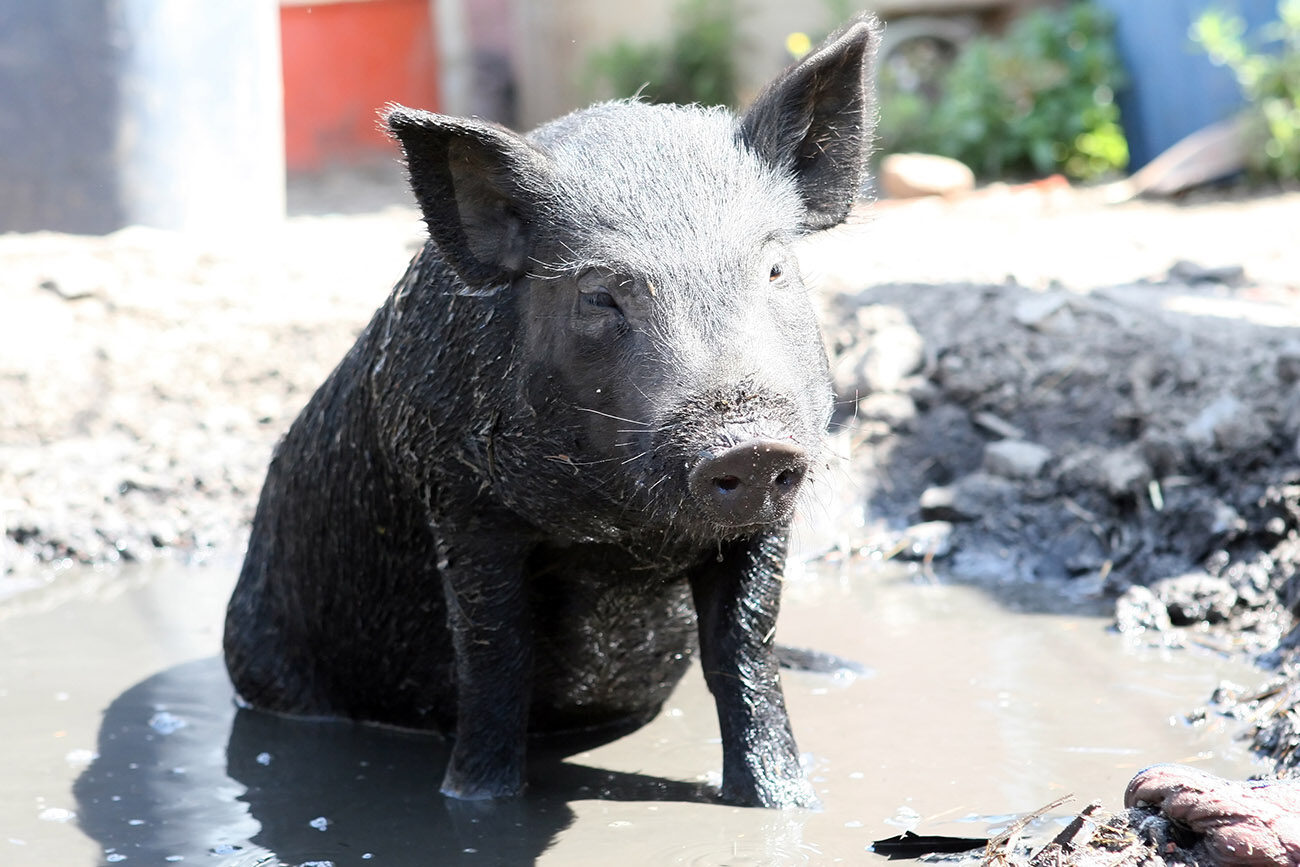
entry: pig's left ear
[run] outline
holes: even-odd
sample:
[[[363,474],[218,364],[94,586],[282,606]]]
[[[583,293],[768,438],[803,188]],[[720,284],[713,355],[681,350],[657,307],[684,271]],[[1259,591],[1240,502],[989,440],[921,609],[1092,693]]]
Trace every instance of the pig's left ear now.
[[[844,221],[859,192],[874,135],[875,116],[871,69],[881,27],[873,16],[863,14],[767,86],[740,120],[741,139],[769,163],[793,174],[806,207],[805,227],[810,230],[826,229]]]
[[[393,105],[383,115],[388,129],[400,142],[406,157],[411,186],[420,206],[431,237],[448,263],[469,286],[479,287],[504,283],[526,270],[533,232],[541,223],[542,204],[551,176],[551,159],[521,137],[501,126],[480,120],[450,117]]]

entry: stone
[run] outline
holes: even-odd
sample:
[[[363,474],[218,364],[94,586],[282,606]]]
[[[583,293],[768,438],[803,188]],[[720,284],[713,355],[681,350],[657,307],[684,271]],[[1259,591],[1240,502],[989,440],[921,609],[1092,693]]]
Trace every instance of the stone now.
[[[937,155],[913,153],[896,153],[885,157],[881,162],[878,178],[882,190],[891,198],[911,198],[934,195],[943,196],[954,196],[974,190],[975,176],[971,169],[959,161]]]
[[[1032,479],[1038,477],[1052,455],[1050,450],[1039,444],[1022,440],[1002,440],[987,444],[984,450],[983,469],[990,474],[1010,479]]]
[[[894,306],[869,304],[858,308],[852,321],[853,328],[847,330],[843,338],[846,348],[834,361],[832,376],[837,394],[842,401],[853,401],[872,393],[885,392],[904,392],[911,386],[924,362],[924,341],[902,310]]]
[[[1148,630],[1163,631],[1170,629],[1172,625],[1166,604],[1161,601],[1151,589],[1140,585],[1134,585],[1116,600],[1115,617],[1115,625],[1118,631],[1125,634],[1137,634]]]
[[[950,486],[933,486],[923,491],[919,499],[919,504],[922,516],[929,519],[946,521],[967,520],[971,517],[958,512],[955,507],[955,489]]]
[[[889,392],[869,394],[858,402],[858,417],[867,420],[883,422],[893,430],[906,429],[915,420],[917,413],[916,404],[909,395]]]
[[[1109,494],[1114,497],[1130,494],[1136,495],[1142,492],[1152,477],[1151,468],[1139,453],[1134,449],[1121,449],[1107,453],[1102,459],[1098,468],[1101,480]]]
[[[1068,313],[1068,297],[1062,292],[1030,293],[1017,303],[1013,312],[1013,318],[1020,324],[1028,328],[1042,331],[1046,329],[1048,322],[1064,311]]]
[[[947,521],[935,520],[914,524],[906,529],[900,539],[898,557],[905,560],[939,559],[948,556],[952,550],[953,524]]]
[[[1271,431],[1268,425],[1257,413],[1230,394],[1224,394],[1205,407],[1184,429],[1185,436],[1203,450],[1214,446],[1222,451],[1235,454],[1253,451],[1264,445],[1271,437]]]
[[[1182,471],[1186,458],[1185,440],[1175,433],[1153,429],[1144,432],[1138,444],[1141,456],[1156,477],[1160,477],[1177,474]]]
[[[1239,265],[1207,266],[1181,259],[1169,268],[1168,277],[1170,281],[1189,284],[1204,283],[1216,283],[1232,286],[1240,284],[1245,279],[1245,269]]]
[[[976,520],[986,514],[1003,509],[1017,497],[1016,485],[1006,479],[980,472],[975,472],[963,477],[950,486],[937,486],[926,489],[919,498],[922,517],[929,521],[963,522]]]
[[[995,414],[985,411],[981,411],[971,414],[971,421],[979,427],[1005,439],[1018,440],[1023,439],[1025,435],[1023,431]]]
[[[1204,573],[1194,572],[1159,580],[1151,586],[1151,590],[1166,608],[1171,623],[1178,626],[1186,626],[1202,622],[1217,623],[1228,619],[1238,599],[1238,593],[1227,579],[1213,577]]]
[[[1283,384],[1291,384],[1300,381],[1300,341],[1289,340],[1279,348],[1275,361],[1275,371],[1278,378]]]

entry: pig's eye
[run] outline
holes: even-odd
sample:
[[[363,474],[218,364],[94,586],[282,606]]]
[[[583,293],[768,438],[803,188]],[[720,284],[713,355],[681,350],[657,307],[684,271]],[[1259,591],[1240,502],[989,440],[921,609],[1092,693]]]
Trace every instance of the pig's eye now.
[[[619,306],[611,293],[605,289],[599,288],[592,291],[582,293],[582,299],[585,306],[608,309],[616,312],[621,312]]]
[[[775,282],[779,280],[783,273],[782,267],[779,263],[772,266],[769,275],[769,282]]]

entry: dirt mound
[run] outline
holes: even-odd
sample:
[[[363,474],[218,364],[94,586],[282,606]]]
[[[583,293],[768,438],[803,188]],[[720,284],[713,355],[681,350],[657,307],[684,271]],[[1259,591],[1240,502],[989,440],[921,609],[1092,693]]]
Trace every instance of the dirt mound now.
[[[836,298],[835,364],[845,423],[855,441],[853,463],[870,514],[892,529],[862,543],[889,552],[902,537],[929,539],[912,552],[946,558],[945,568],[961,578],[990,581],[1067,579],[1085,582],[1094,592],[1129,593],[1120,609],[1123,629],[1228,621],[1273,643],[1290,622],[1270,605],[1300,596],[1295,574],[1300,502],[1300,329],[1251,321],[1221,277],[1190,282],[1182,265],[1162,280],[1076,292],[1036,291],[1017,285],[884,285]],[[1215,313],[1196,312],[1196,301]]]

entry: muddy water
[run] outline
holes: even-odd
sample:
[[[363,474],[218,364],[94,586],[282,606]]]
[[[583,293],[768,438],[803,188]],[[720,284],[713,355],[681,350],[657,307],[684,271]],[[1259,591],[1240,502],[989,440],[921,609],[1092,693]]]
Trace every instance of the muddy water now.
[[[825,807],[821,812],[745,810],[708,803],[704,793],[721,767],[716,722],[698,671],[691,672],[659,719],[611,744],[576,753],[535,751],[528,798],[499,806],[449,803],[436,793],[445,751],[436,739],[343,725],[283,720],[236,709],[218,657],[222,611],[235,568],[165,566],[114,576],[64,575],[49,590],[23,594],[0,605],[0,865],[195,864],[248,865],[585,864],[732,865],[864,863],[871,841],[903,830],[976,836],[1069,792],[1117,807],[1124,784],[1141,766],[1157,761],[1187,761],[1220,773],[1244,775],[1253,767],[1222,721],[1192,727],[1180,721],[1224,676],[1253,683],[1258,675],[1208,654],[1132,648],[1106,630],[1104,618],[1043,613],[1033,599],[1010,605],[979,589],[935,584],[900,567],[865,567],[798,575],[790,580],[778,640],[837,653],[863,662],[871,671],[855,679],[787,672],[786,690],[800,743]]]

